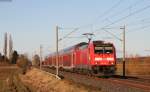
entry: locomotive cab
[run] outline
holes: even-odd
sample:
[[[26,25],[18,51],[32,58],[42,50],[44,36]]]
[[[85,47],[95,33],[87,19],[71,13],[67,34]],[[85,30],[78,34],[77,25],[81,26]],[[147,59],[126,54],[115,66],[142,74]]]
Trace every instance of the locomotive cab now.
[[[91,50],[90,53],[91,51],[90,55],[92,59],[91,60],[91,65],[92,69],[95,73],[99,72],[108,73],[114,73],[115,69],[116,59],[116,54],[115,49],[112,43],[106,43],[102,41],[94,41],[88,45],[91,46],[90,49]]]

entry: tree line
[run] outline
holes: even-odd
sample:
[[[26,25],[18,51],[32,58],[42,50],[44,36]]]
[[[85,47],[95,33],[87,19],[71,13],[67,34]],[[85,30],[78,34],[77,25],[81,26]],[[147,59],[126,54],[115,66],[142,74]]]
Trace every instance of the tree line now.
[[[0,64],[5,65],[7,64],[12,65],[16,65],[21,68],[22,73],[25,73],[27,69],[28,68],[32,66],[39,67],[40,63],[40,58],[38,54],[37,56],[37,54],[33,56],[31,60],[30,60],[26,54],[18,54],[18,53],[15,49],[15,52],[14,50],[10,58],[8,58],[0,53]]]

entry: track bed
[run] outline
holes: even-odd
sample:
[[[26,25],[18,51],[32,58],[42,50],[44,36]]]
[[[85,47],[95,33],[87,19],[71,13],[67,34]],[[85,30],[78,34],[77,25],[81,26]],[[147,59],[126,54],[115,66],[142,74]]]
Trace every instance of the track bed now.
[[[145,83],[138,80],[134,80],[129,78],[125,79],[117,78],[109,77],[111,78],[101,78],[101,77],[99,78],[94,76],[90,76],[81,74],[73,73],[69,72],[59,71],[59,74],[65,78],[69,80],[73,80],[75,82],[86,85],[96,88],[98,88],[105,92],[150,92],[150,83]],[[47,68],[43,68],[44,70],[48,72],[55,73],[55,70],[54,70]]]

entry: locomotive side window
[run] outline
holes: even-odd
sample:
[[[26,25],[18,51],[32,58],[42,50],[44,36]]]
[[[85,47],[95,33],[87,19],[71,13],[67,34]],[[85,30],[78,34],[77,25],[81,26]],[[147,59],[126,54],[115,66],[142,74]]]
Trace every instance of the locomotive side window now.
[[[112,53],[113,53],[113,47],[104,47],[105,51],[104,49],[104,53],[109,53],[107,54]]]
[[[104,53],[104,48],[100,46],[95,46],[95,52],[96,54],[100,54]]]

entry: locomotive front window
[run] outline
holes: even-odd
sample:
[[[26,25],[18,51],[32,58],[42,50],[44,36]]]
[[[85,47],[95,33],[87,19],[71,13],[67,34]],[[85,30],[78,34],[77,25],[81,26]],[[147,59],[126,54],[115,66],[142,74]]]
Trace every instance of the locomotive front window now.
[[[95,46],[95,52],[96,54],[100,54],[104,53],[104,47],[101,47],[97,46],[99,47]]]
[[[112,53],[113,53],[113,47],[104,47],[105,51],[104,49],[104,53],[109,53],[107,54]]]
[[[106,54],[113,53],[113,47],[109,46],[110,47],[102,46],[95,46],[95,48],[94,49],[96,54],[104,54],[105,53]]]

